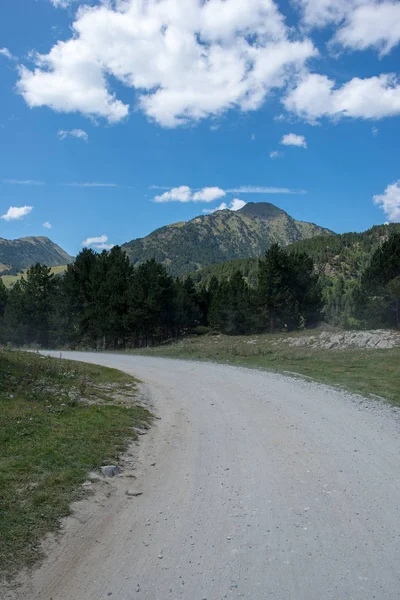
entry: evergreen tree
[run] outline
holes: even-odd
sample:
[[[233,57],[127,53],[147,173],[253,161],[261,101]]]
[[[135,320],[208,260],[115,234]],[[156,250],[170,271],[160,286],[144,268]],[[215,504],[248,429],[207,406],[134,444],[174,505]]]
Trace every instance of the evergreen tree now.
[[[90,275],[90,289],[93,297],[90,306],[90,313],[92,336],[98,348],[119,347],[125,347],[127,335],[127,319],[129,308],[129,289],[131,280],[133,276],[133,269],[127,256],[120,247],[114,246],[110,252],[104,251],[97,257]]]
[[[48,347],[52,342],[56,325],[53,312],[55,304],[57,286],[54,277],[49,268],[43,265],[38,264],[28,269],[26,276],[14,285],[9,294],[9,301],[6,307],[5,316],[7,328],[11,341],[22,344],[37,344],[43,347]]]
[[[62,320],[65,338],[74,346],[76,344],[92,344],[95,336],[91,320],[94,300],[95,296],[92,284],[92,273],[99,256],[91,249],[85,248],[78,255],[73,263],[69,265],[63,279],[61,304]]]
[[[129,291],[129,311],[127,319],[128,325],[135,344],[151,344],[162,341],[173,335],[176,325],[174,311],[176,296],[176,290],[173,278],[169,276],[164,266],[152,259],[140,265],[134,272]]]
[[[200,300],[192,278],[189,276],[183,281],[176,279],[175,283],[176,291],[175,314],[175,321],[178,335],[193,328],[199,324],[201,316],[200,307]]]
[[[361,300],[357,308],[359,312],[369,325],[375,326],[379,325],[399,327],[400,297],[399,289],[400,267],[400,233],[394,233],[379,249],[374,252],[370,264],[365,270],[361,279],[361,287],[362,293]]]
[[[1,319],[4,315],[5,310],[7,302],[8,295],[7,290],[2,279],[0,277],[0,317]]]
[[[321,291],[318,277],[314,272],[313,260],[303,253],[288,253],[275,244],[266,252],[265,259],[260,261],[258,288],[258,297],[260,321],[261,327],[267,328],[272,332],[279,329],[290,329],[311,324],[318,320],[321,306]]]

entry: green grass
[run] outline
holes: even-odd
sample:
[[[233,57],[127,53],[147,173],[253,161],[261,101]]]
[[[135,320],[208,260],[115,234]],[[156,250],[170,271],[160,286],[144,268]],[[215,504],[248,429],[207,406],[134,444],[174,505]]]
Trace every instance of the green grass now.
[[[84,496],[82,485],[89,471],[118,460],[118,456],[126,449],[129,439],[137,437],[131,426],[142,426],[150,421],[150,414],[142,407],[133,403],[136,386],[134,378],[114,369],[45,357],[33,353],[0,351],[0,500],[2,517],[0,521],[0,576],[11,576],[23,567],[31,566],[40,556],[40,542],[45,533],[58,529],[60,518],[69,514],[71,503]]]
[[[16,275],[4,275],[0,278],[4,281],[3,282],[6,287],[10,287],[11,286],[19,280],[21,279],[21,277],[25,275],[27,271],[27,269],[22,272],[23,273],[19,273]],[[50,267],[51,273],[57,275],[65,272],[67,268],[67,265],[64,265],[60,266],[56,266]]]
[[[179,342],[150,349],[141,350],[137,353],[148,355],[197,360],[208,360],[253,368],[259,368],[281,373],[289,372],[309,377],[317,381],[366,395],[377,395],[395,405],[400,406],[400,348],[383,350],[375,349],[332,349],[328,350],[319,348],[293,347],[280,343],[282,334],[229,337],[221,335],[187,338]],[[307,331],[298,335],[308,335]]]

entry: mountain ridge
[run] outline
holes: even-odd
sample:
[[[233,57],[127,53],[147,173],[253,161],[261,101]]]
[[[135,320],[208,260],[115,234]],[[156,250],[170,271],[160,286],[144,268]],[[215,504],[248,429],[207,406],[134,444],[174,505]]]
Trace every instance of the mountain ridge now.
[[[330,230],[312,223],[295,220],[283,210],[269,202],[247,203],[239,211],[223,210],[214,212],[208,215],[200,215],[189,221],[176,223],[159,228],[143,238],[135,239],[122,245],[133,265],[137,265],[149,259],[153,258],[165,265],[173,275],[178,276],[195,271],[209,265],[241,258],[255,258],[263,255],[270,245],[275,242],[282,246],[319,235],[336,235]]]
[[[45,264],[50,267],[60,266],[70,264],[74,259],[64,250],[49,238],[45,236],[27,236],[11,240],[4,238],[0,238],[0,275],[13,275],[23,271],[33,265],[37,263]]]

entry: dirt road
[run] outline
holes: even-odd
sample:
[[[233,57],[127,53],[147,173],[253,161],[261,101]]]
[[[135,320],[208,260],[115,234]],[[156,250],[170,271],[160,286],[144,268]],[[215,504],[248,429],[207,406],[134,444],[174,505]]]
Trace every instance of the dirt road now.
[[[93,504],[83,520],[69,526],[60,546],[52,549],[50,557],[32,579],[28,590],[20,589],[19,598],[47,600],[100,600],[108,597],[120,600],[211,600],[247,598],[253,600],[399,600],[400,589],[400,426],[393,409],[358,400],[329,388],[276,375],[219,365],[115,355],[63,353],[65,357],[116,367],[144,380],[159,419],[148,436],[141,438],[137,485],[144,494],[133,499],[118,489],[111,497]]]

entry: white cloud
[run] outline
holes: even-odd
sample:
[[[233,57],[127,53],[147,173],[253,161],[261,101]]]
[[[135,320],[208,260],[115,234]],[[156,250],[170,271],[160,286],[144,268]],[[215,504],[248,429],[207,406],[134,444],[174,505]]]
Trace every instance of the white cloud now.
[[[235,199],[233,199],[229,206],[230,210],[237,211],[244,207],[246,204],[246,202],[237,198]]]
[[[381,56],[390,52],[400,41],[400,5],[398,1],[390,0],[292,0],[301,8],[304,24],[309,28],[315,27],[320,28],[330,25],[339,26],[331,42],[353,50],[364,50],[368,48],[374,48],[379,51]]]
[[[15,60],[15,58],[8,49],[9,48],[4,47],[2,48],[0,48],[0,55],[4,56],[8,59],[11,60]]]
[[[43,227],[47,229],[52,229],[52,227],[51,223],[50,223],[47,221],[43,223]]]
[[[272,159],[280,158],[284,156],[284,153],[276,150],[277,151],[274,151],[270,152],[269,157]]]
[[[82,246],[85,247],[89,247],[100,250],[108,250],[110,249],[115,245],[113,244],[108,243],[108,236],[104,234],[103,235],[95,237],[89,237],[82,242]]]
[[[190,202],[192,199],[192,192],[189,186],[179,186],[168,191],[160,195],[155,196],[154,202],[159,203],[169,202],[173,201],[184,202]]]
[[[193,194],[193,201],[211,202],[215,200],[223,197],[226,195],[225,191],[218,187],[207,187]]]
[[[71,4],[78,0],[50,0],[51,4],[57,8],[66,8]]]
[[[353,50],[364,50],[371,47],[376,48],[382,56],[390,52],[400,41],[400,2],[387,1],[383,2],[367,3],[350,12],[343,26],[337,32],[333,39],[333,41]]]
[[[160,195],[155,196],[154,202],[158,203],[162,203],[175,201],[184,203],[191,202],[211,202],[226,195],[225,191],[218,187],[206,187],[195,192],[188,186],[179,186],[181,187],[173,188]]]
[[[217,211],[226,210],[237,211],[244,207],[246,204],[246,202],[237,198],[236,198],[231,201],[232,202],[226,203],[224,202],[220,204],[217,208],[209,209],[204,209],[202,212],[206,214],[211,214]]]
[[[400,83],[395,74],[383,74],[379,76],[364,79],[354,78],[340,87],[336,87],[334,81],[323,75],[308,73],[300,82],[286,97],[283,101],[286,109],[313,123],[317,122],[319,118],[326,116],[335,118],[346,117],[369,119],[378,119],[400,114]]]
[[[256,137],[254,133],[251,135],[251,141],[255,141]]]
[[[293,3],[300,7],[302,14],[302,19],[305,25],[310,28],[314,27],[321,28],[328,25],[340,23],[348,13],[354,10],[357,6],[375,1],[373,0],[293,0]]]
[[[225,197],[227,193],[234,194],[302,194],[307,193],[303,190],[295,190],[287,188],[258,186],[254,186],[249,185],[224,190],[218,187],[206,187],[194,192],[189,186],[180,186],[175,188],[169,189],[165,192],[159,195],[155,196],[153,201],[157,203],[178,202],[186,203],[191,202],[212,202],[220,198]],[[166,189],[162,186],[150,186],[154,189]]]
[[[374,137],[378,136],[379,132],[379,129],[377,127],[373,127],[372,126],[371,131]]]
[[[226,191],[231,193],[240,194],[294,194],[304,194],[307,192],[304,190],[297,190],[286,188],[274,187],[252,186],[242,186],[235,188],[227,189]]]
[[[92,248],[99,250],[111,250],[114,246],[114,244],[102,243],[98,244],[92,244]]]
[[[34,55],[35,67],[33,71],[21,65],[18,90],[30,107],[45,106],[61,112],[77,111],[89,116],[99,116],[115,123],[127,116],[130,107],[117,98],[110,88],[113,77],[126,86],[136,90],[136,104],[149,118],[166,127],[173,127],[210,116],[217,116],[232,108],[246,111],[259,109],[270,92],[284,87],[293,76],[301,71],[308,59],[318,54],[311,40],[300,36],[285,25],[284,19],[273,0],[228,0],[210,0],[203,2],[196,0],[120,0],[80,9],[72,26],[72,37],[65,41],[58,41],[48,54]]]
[[[307,143],[305,137],[297,134],[290,133],[283,136],[281,142],[279,142],[283,145],[288,146],[292,146],[301,147],[306,149],[307,147]]]
[[[3,179],[2,182],[6,184],[17,185],[44,185],[46,184],[42,181],[34,180],[27,180],[7,179]]]
[[[30,206],[24,206],[22,207],[10,207],[7,212],[0,217],[2,219],[8,221],[14,220],[18,220],[29,214],[30,214],[34,207]]]
[[[398,181],[392,184],[387,186],[383,194],[379,195],[375,195],[373,198],[373,202],[383,210],[386,216],[390,222],[400,222],[400,179]]]
[[[86,141],[88,141],[88,135],[84,130],[80,129],[73,129],[71,130],[59,130],[58,132],[58,136],[60,140],[64,140],[68,137],[72,137]]]

